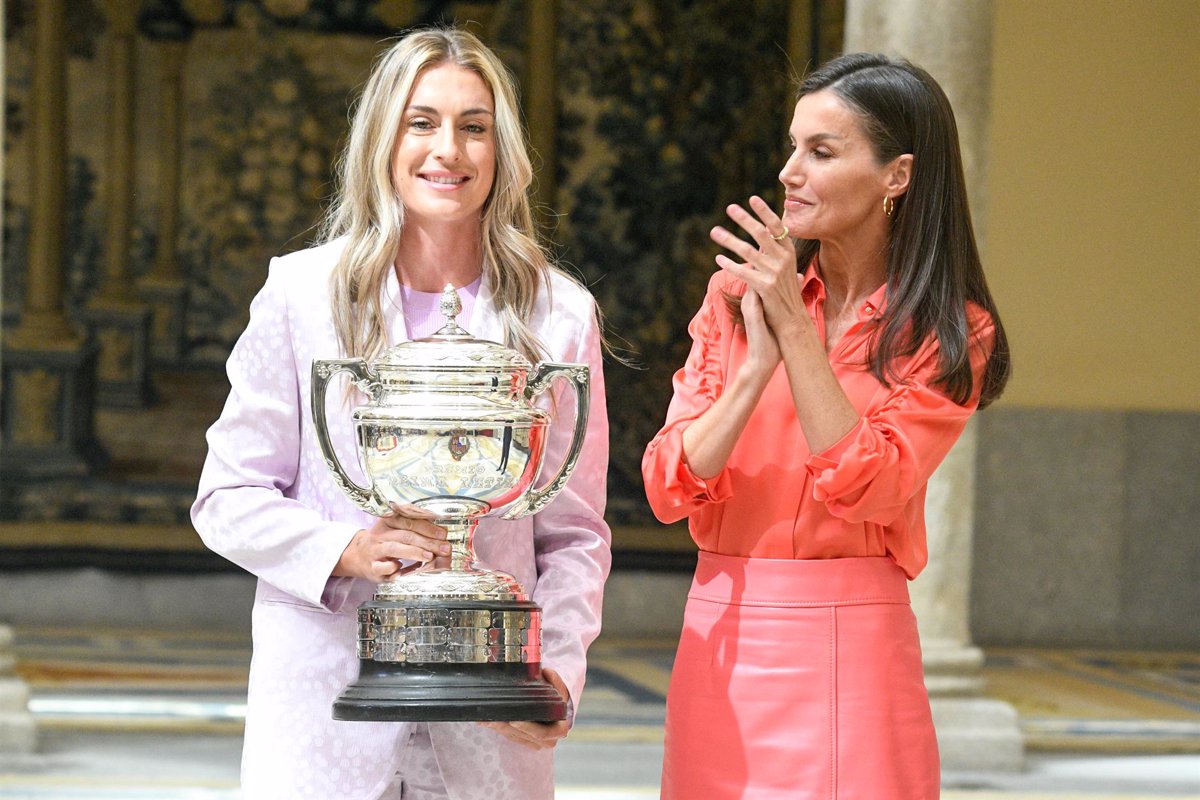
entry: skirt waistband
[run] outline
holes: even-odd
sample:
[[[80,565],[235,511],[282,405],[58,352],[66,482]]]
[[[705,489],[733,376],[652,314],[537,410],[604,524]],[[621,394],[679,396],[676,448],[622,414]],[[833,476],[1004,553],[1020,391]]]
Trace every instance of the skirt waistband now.
[[[891,559],[884,557],[867,557],[820,559],[772,559],[736,557],[701,551],[688,598],[737,605],[790,607],[882,604],[909,604],[907,576]]]

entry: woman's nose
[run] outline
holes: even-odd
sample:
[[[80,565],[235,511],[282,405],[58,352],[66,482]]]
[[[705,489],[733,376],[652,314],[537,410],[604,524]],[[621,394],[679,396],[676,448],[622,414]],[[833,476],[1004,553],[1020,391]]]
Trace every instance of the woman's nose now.
[[[799,159],[795,151],[786,160],[778,175],[780,182],[786,186],[803,184],[803,177]]]
[[[458,132],[451,126],[443,126],[437,134],[434,147],[434,156],[444,163],[455,163],[461,155],[461,147],[458,136]]]

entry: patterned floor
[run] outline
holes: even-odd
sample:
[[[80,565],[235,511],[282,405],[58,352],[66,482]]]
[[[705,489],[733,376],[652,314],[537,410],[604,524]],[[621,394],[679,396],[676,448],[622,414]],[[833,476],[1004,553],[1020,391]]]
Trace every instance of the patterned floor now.
[[[1175,653],[994,649],[987,652],[986,676],[990,695],[1011,702],[1018,711],[1027,747],[1040,750],[1200,753],[1200,653]]]
[[[250,650],[245,636],[227,633],[17,629],[15,645],[19,672],[32,687],[31,708],[43,727],[72,729],[183,730],[240,734],[245,712],[245,689]],[[985,673],[990,695],[1010,702],[1018,709],[1028,748],[1042,750],[1200,753],[1200,653],[1165,653],[989,649]],[[671,641],[607,640],[602,637],[591,650],[588,688],[573,738],[612,742],[661,742],[663,706],[673,653]]]
[[[41,727],[38,753],[27,757],[0,757],[0,800],[232,800],[237,797],[236,780],[250,650],[245,635],[192,631],[17,629],[15,646],[19,671],[33,690],[30,706]],[[1200,715],[1200,654],[1125,653],[1029,650],[991,650],[986,673],[991,694],[1016,704],[1030,749],[1028,770],[1018,775],[973,774],[946,777],[942,800],[1159,800],[1200,800]],[[574,732],[559,748],[556,766],[559,800],[644,800],[657,797],[665,694],[672,660],[672,642],[600,639],[591,652],[588,690]]]

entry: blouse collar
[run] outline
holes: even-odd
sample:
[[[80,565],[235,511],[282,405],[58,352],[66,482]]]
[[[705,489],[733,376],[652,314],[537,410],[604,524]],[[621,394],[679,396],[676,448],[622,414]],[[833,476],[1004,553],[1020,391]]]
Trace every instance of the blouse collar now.
[[[883,315],[887,302],[887,285],[885,281],[860,304],[857,312],[859,321],[866,321],[878,319]],[[808,300],[823,302],[827,296],[824,282],[820,275],[815,256],[807,268],[803,276],[801,288],[803,296]]]

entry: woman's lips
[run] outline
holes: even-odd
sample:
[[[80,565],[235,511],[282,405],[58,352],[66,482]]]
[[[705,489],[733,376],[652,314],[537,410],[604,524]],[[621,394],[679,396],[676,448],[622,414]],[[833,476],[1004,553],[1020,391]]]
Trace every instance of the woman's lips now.
[[[469,181],[469,177],[461,175],[432,173],[419,173],[418,177],[422,180],[432,189],[439,191],[452,191],[462,187]]]

